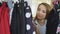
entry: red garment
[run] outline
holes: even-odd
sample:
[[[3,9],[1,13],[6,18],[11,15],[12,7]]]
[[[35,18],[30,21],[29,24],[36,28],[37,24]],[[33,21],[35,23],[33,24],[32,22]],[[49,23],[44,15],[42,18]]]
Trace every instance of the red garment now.
[[[9,11],[8,6],[7,8],[5,1],[2,5],[1,7],[0,5],[0,34],[10,34],[9,25]]]
[[[54,5],[57,4],[57,1],[55,1],[51,3]]]

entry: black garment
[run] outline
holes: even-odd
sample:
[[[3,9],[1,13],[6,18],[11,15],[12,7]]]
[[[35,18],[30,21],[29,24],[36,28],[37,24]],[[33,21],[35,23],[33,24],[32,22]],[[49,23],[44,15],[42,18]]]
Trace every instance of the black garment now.
[[[56,32],[59,20],[59,15],[56,11],[56,14],[54,10],[52,10],[50,14],[48,19],[47,20],[47,29],[46,34],[56,34]]]
[[[47,20],[47,29],[46,34],[56,34],[57,29],[59,22],[59,11],[56,10],[60,9],[60,6],[59,8],[57,4],[56,6],[55,4],[54,9],[52,9]]]
[[[24,25],[25,27],[24,23],[25,25],[24,17],[24,13],[23,9],[24,11],[23,7],[23,3],[16,3],[14,6],[13,13],[12,14],[11,27],[11,34],[25,34],[25,33],[24,29],[25,31]]]
[[[33,34],[35,32],[34,29],[32,21],[32,14],[30,6],[28,6],[27,2],[23,3],[25,4],[24,9],[25,21],[25,34]]]

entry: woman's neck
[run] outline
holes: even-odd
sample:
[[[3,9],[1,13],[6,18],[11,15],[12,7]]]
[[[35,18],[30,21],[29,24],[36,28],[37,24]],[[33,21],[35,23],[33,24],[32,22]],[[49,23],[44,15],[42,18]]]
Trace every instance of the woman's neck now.
[[[39,24],[43,26],[45,23],[45,19],[42,19],[38,20]]]

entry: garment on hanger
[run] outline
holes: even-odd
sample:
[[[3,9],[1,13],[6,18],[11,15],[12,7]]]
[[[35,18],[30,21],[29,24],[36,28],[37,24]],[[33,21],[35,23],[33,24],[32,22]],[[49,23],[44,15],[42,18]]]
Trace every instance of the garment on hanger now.
[[[57,4],[53,6],[55,7],[52,9],[48,18],[47,25],[47,30],[46,34],[56,34],[58,25],[59,23],[59,11],[56,10],[60,9],[60,8]]]
[[[20,20],[20,14],[18,4],[16,4],[18,3],[14,4],[14,8],[12,14],[11,25],[10,24],[11,28],[11,34],[18,34],[18,23],[20,23],[19,18]]]
[[[56,33],[59,34],[60,32],[60,2],[58,2],[57,7],[57,11],[59,14],[59,20]]]
[[[10,10],[9,9],[10,21],[9,23],[11,24],[12,12],[13,12],[14,4],[13,2],[12,4],[12,0],[8,0],[7,3]]]
[[[10,24],[11,28],[11,34],[25,34],[25,33],[24,29],[25,31],[24,25],[25,27],[24,22],[25,24],[24,18],[24,14],[22,10],[25,10],[21,8],[23,7],[21,5],[23,4],[19,3],[15,3],[14,6],[13,12],[12,15],[11,26]]]
[[[9,8],[8,8],[6,3],[4,1],[0,7],[0,34],[10,34],[10,30],[9,21]]]
[[[24,5],[24,9],[25,21],[25,34],[34,34],[35,33],[32,21],[32,14],[30,6],[28,6],[27,2],[24,3],[25,7]]]

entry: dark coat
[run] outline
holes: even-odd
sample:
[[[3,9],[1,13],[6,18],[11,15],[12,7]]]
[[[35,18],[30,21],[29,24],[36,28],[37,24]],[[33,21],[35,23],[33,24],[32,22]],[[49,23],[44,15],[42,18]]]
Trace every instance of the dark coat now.
[[[47,29],[46,34],[56,34],[56,32],[59,20],[59,14],[52,9],[52,10],[47,20],[48,20],[47,23]]]
[[[12,14],[11,26],[11,30],[10,28],[11,31],[11,34],[25,34],[25,26],[24,15],[23,6],[21,5],[24,5],[20,3],[16,3],[15,5],[14,3],[14,8]],[[21,6],[22,6],[22,7],[21,8]]]

